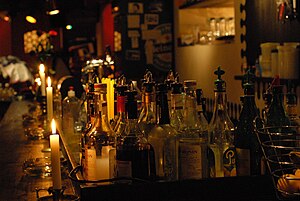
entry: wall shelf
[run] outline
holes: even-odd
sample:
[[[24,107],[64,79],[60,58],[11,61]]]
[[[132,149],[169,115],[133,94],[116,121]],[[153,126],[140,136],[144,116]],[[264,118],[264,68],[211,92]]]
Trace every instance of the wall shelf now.
[[[234,5],[234,1],[232,0],[199,0],[197,1],[187,2],[183,4],[179,7],[179,9],[194,8],[200,8],[217,7],[233,7]]]

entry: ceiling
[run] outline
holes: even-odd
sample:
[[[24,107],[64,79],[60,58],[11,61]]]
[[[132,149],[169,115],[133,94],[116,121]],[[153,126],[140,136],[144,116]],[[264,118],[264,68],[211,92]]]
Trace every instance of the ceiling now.
[[[102,6],[110,2],[109,0],[56,0],[58,6],[61,11],[58,17],[54,18],[54,20],[62,21],[66,21],[66,23],[78,24],[79,23],[94,23],[98,20],[99,12]],[[48,0],[0,0],[0,11],[7,11],[12,18],[17,15],[21,12],[46,12],[47,4]]]

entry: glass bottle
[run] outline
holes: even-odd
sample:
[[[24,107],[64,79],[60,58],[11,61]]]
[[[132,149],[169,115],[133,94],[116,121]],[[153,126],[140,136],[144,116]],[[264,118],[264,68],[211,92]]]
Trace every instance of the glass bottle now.
[[[144,102],[142,107],[141,112],[138,118],[138,124],[139,128],[143,134],[146,139],[148,139],[148,136],[150,132],[156,124],[156,117],[154,112],[152,102],[153,104],[153,98],[154,94],[153,94],[155,82],[152,82],[152,75],[147,81],[143,83],[143,90]]]
[[[196,107],[197,103],[196,98],[196,80],[185,80],[184,83],[185,96],[184,119],[184,125],[183,130],[180,131],[178,135],[178,171],[179,179],[200,179],[208,177],[207,158],[207,149],[208,139],[207,132],[203,132],[204,130],[198,117]]]
[[[108,120],[107,111],[107,104],[106,99],[107,85],[103,83],[94,83],[95,95],[95,106],[96,116],[92,127],[86,135],[85,152],[85,164],[83,173],[85,180],[99,180],[111,178],[113,168],[111,167],[111,163],[110,159],[112,154],[110,153],[114,151],[115,143],[115,135],[109,124]]]
[[[197,106],[197,110],[199,121],[200,119],[200,123],[204,131],[208,132],[208,123],[207,118],[205,114],[205,110],[204,108],[205,102],[205,98],[203,98],[203,93],[202,89],[196,89]]]
[[[124,131],[126,126],[126,119],[125,102],[126,98],[125,91],[127,91],[128,86],[123,84],[125,83],[123,83],[115,86],[117,94],[117,116],[115,121],[114,122],[113,129],[116,134],[117,137],[121,135]]]
[[[179,131],[183,129],[184,121],[183,123],[184,117],[183,119],[184,103],[184,99],[185,95],[183,92],[183,84],[179,82],[176,80],[175,82],[171,84],[171,108],[170,121],[170,125],[175,128],[176,131]]]
[[[156,109],[157,115],[157,124],[149,134],[148,139],[149,142],[152,146],[154,150],[155,161],[156,167],[156,176],[160,180],[166,180],[170,181],[178,179],[177,170],[177,149],[176,144],[177,132],[170,124],[169,111],[168,104],[167,91],[168,89],[166,83],[161,83],[156,85],[156,103],[157,111]]]
[[[259,143],[256,135],[254,126],[253,122],[258,118],[260,118],[259,111],[256,105],[255,101],[254,88],[254,84],[249,82],[243,85],[244,89],[243,104],[236,130],[234,138],[234,144],[236,149],[237,157],[237,175],[240,176],[261,175],[261,161],[262,155]]]
[[[279,85],[275,84],[277,85],[272,85],[272,100],[267,114],[266,125],[266,126],[275,127],[286,126],[290,126],[291,124],[291,122],[286,112],[283,101],[284,96],[283,91],[283,85]]]
[[[297,113],[297,96],[295,92],[291,90],[286,95],[286,111],[289,118],[292,126],[300,126],[300,121],[299,117]]]
[[[75,126],[77,123],[79,119],[80,103],[79,99],[75,96],[75,91],[72,89],[75,89],[71,86],[69,89],[67,98],[65,97],[62,103],[62,110],[63,108],[62,115],[63,118],[62,123],[62,127],[63,131],[66,136],[67,140],[71,140],[70,139],[74,133]]]
[[[209,124],[209,149],[208,151],[209,161],[210,177],[219,177],[236,176],[236,165],[235,161],[236,157],[235,150],[233,143],[234,137],[234,126],[229,117],[227,110],[227,102],[226,85],[225,81],[220,78],[225,72],[219,67],[214,73],[219,77],[215,81],[215,87],[214,91],[215,95],[214,104],[214,109],[212,118]]]
[[[60,120],[62,119],[62,99],[61,94],[59,89],[56,89],[55,92],[53,99],[53,115],[55,119]]]
[[[154,161],[153,156],[153,151],[148,143],[146,139],[140,131],[138,127],[137,120],[138,117],[137,112],[137,108],[136,91],[126,91],[127,100],[126,103],[127,120],[125,129],[121,136],[118,137],[116,149],[116,177],[127,177],[143,179],[150,179],[152,175],[155,175]]]

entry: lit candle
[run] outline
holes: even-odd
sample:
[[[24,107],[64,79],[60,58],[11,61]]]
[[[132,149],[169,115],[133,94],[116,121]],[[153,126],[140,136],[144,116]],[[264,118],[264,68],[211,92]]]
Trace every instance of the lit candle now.
[[[45,85],[46,87],[45,82],[46,82],[45,79],[45,68],[44,64],[40,64],[39,69],[39,73],[41,81],[41,92],[42,96],[46,96],[46,89]]]
[[[59,136],[56,132],[56,126],[55,121],[53,118],[51,123],[52,131],[52,135],[50,135],[50,139],[51,155],[52,174],[53,189],[62,189],[61,178],[60,159],[60,151],[59,140]]]
[[[51,86],[51,79],[49,76],[47,81],[48,83],[47,89],[46,87],[47,97],[47,116],[49,123],[52,120],[53,116],[53,90]]]

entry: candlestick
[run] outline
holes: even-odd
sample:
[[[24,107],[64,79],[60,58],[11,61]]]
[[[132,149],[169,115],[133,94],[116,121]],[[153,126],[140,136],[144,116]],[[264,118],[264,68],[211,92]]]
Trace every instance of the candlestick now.
[[[46,90],[47,92],[47,117],[48,121],[51,121],[53,117],[53,88],[51,86],[51,79],[52,78],[48,77],[48,86]]]
[[[50,139],[51,155],[52,174],[53,188],[54,189],[61,189],[62,187],[61,181],[61,177],[60,158],[60,151],[59,140],[59,136],[56,132],[56,127],[55,120],[53,119],[51,124],[52,130],[52,135],[50,135]]]
[[[46,96],[46,92],[45,81],[45,68],[44,64],[40,64],[39,69],[39,73],[41,81],[41,92],[42,96]]]

